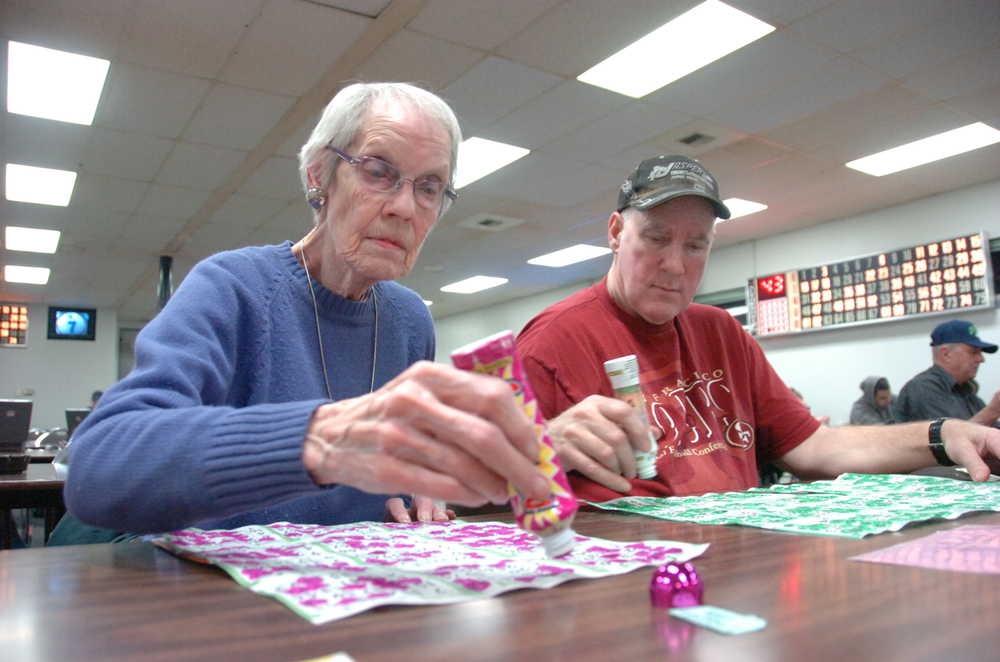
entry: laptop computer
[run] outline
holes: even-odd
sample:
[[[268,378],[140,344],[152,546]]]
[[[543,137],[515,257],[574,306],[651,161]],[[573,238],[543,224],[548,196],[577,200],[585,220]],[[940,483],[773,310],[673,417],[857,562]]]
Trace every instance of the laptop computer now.
[[[66,423],[67,429],[67,439],[71,437],[76,428],[91,411],[89,408],[71,408],[65,410]]]
[[[0,453],[24,453],[24,445],[28,437],[30,426],[32,407],[32,400],[6,399],[0,399]]]

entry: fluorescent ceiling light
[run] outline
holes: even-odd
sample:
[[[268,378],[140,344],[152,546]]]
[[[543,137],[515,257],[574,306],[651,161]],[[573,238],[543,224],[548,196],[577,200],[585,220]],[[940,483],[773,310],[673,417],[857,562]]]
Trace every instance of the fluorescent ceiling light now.
[[[422,299],[423,303],[428,307],[430,307],[433,303],[433,301],[424,299]]]
[[[730,211],[731,215],[729,220],[755,213],[767,209],[768,205],[752,201],[741,199],[736,197],[725,199],[723,202]]]
[[[846,166],[877,177],[897,172],[1000,142],[1000,131],[981,122],[978,122],[906,144],[848,162]]]
[[[579,76],[577,80],[635,98],[640,98],[774,31],[774,27],[752,16],[716,0],[707,0],[602,61]]]
[[[110,61],[18,42],[10,41],[8,49],[8,81],[7,110],[13,113],[91,126],[102,93]]]
[[[605,255],[611,252],[610,248],[583,244],[577,244],[572,246],[527,260],[528,264],[550,267],[561,267]]]
[[[59,231],[29,228],[14,226],[6,226],[4,246],[7,250],[15,251],[32,252],[52,254],[56,252],[61,233]]]
[[[464,140],[459,147],[457,172],[454,185],[455,189],[460,189],[523,157],[531,151],[517,146],[475,137]]]
[[[77,172],[7,163],[6,168],[6,199],[14,201],[61,206],[68,206],[75,184]]]
[[[467,294],[473,293],[492,288],[507,283],[509,279],[503,278],[478,275],[441,287],[441,291],[452,293]]]
[[[41,284],[46,284],[49,279],[50,269],[46,268],[6,265],[4,268],[4,277],[7,282],[16,283]]]

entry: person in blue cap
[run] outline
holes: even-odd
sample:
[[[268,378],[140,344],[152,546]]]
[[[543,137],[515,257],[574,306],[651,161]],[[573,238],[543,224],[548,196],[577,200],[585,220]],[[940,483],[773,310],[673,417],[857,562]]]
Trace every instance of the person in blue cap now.
[[[996,426],[1000,413],[1000,390],[995,394],[988,405],[978,396],[975,380],[979,366],[985,361],[984,352],[991,354],[997,352],[997,345],[981,340],[974,324],[963,320],[952,320],[938,325],[931,334],[933,365],[908,381],[900,392],[895,405],[895,417],[900,422],[935,419],[942,417],[963,419],[985,425]]]

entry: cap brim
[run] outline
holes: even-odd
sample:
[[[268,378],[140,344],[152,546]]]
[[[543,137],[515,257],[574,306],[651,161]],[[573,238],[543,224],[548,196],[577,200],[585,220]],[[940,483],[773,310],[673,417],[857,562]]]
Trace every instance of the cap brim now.
[[[701,197],[711,202],[718,218],[725,220],[730,218],[731,214],[727,207],[720,201],[706,194],[702,191],[695,189],[681,189],[683,190],[670,189],[639,198],[631,202],[629,206],[644,211],[675,198],[690,195]]]
[[[996,352],[998,348],[997,345],[981,341],[977,342],[972,342],[966,343],[979,348],[984,352],[992,354]]]

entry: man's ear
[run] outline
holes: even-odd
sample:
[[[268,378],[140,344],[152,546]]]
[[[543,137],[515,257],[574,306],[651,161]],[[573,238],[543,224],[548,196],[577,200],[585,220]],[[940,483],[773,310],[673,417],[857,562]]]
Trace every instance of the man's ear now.
[[[624,229],[625,220],[620,212],[615,211],[610,215],[608,223],[608,244],[613,253],[616,255],[621,244],[621,235]]]

